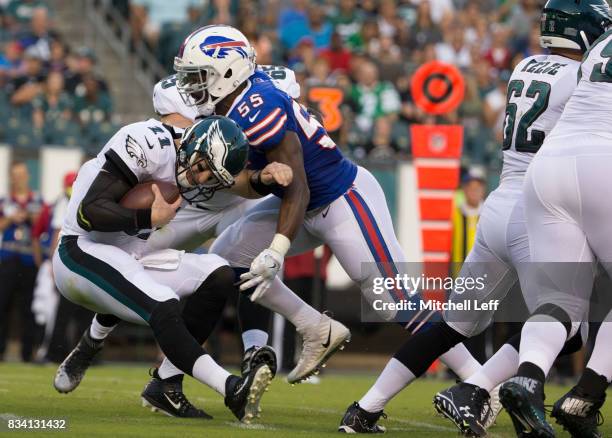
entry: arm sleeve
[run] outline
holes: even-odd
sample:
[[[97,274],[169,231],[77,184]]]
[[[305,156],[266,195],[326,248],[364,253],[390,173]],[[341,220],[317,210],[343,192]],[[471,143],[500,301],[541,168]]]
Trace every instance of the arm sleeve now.
[[[77,220],[80,227],[88,231],[114,232],[121,231],[128,233],[135,233],[142,229],[151,229],[151,209],[136,210],[123,207],[119,203],[123,197],[135,184],[113,160],[107,157],[107,161],[93,182],[79,206],[77,214]]]

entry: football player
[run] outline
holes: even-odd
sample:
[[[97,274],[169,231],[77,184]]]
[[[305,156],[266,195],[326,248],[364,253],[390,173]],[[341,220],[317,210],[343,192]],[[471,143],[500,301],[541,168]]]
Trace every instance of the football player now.
[[[252,193],[245,194],[222,188],[209,192],[208,199],[197,199],[193,204],[185,202],[175,217],[165,226],[156,230],[132,252],[142,257],[153,252],[169,248],[184,250],[193,249],[238,219],[250,206],[259,201],[242,197],[247,195],[251,197],[261,195]],[[166,359],[158,369],[153,370],[151,379],[142,392],[143,405],[176,417],[202,417],[203,411],[194,407],[183,393],[182,386],[183,372]],[[242,364],[242,375],[248,375],[252,367],[262,360],[266,361],[274,375],[276,371],[276,359],[272,348],[260,348],[266,345],[268,336],[266,332],[269,318],[261,311],[266,309],[239,297],[239,313],[242,317],[243,339],[245,354]],[[175,86],[176,80],[174,75],[157,82],[153,94],[153,106],[161,121],[176,139],[198,119],[202,118],[202,109],[185,105]],[[74,355],[69,363],[71,368],[76,370],[70,384],[72,390],[78,386],[94,356],[100,352],[102,347],[101,342],[96,349],[79,348],[78,363],[74,363]],[[275,85],[298,98],[299,87],[291,70],[276,66],[264,66],[266,73],[273,73]],[[208,331],[213,329],[223,302],[193,308],[193,320],[207,321]],[[263,178],[266,185],[271,175],[277,183],[286,177],[287,168],[276,163],[265,167]],[[260,323],[264,330],[249,329],[248,322]],[[112,331],[113,326],[104,329],[104,338]],[[251,317],[245,324],[244,315]]]
[[[276,275],[282,266],[285,255],[301,253],[324,243],[328,244],[350,277],[362,285],[366,299],[372,300],[371,287],[374,278],[394,275],[399,272],[394,262],[406,262],[405,257],[395,235],[383,191],[377,181],[366,169],[359,167],[344,157],[321,125],[305,108],[275,86],[267,75],[256,70],[254,50],[242,33],[232,27],[217,25],[202,28],[188,36],[175,59],[178,90],[186,103],[206,107],[235,121],[244,129],[250,144],[249,168],[260,169],[272,160],[292,167],[294,179],[288,187],[271,191],[277,196],[264,199],[221,234],[211,247],[211,251],[226,257],[244,281],[241,288],[252,300],[277,312],[294,324],[304,339],[302,356],[287,378],[289,382],[299,382],[314,373],[327,357],[348,340],[349,334],[345,327],[308,307],[285,287]],[[479,365],[461,345],[457,351],[454,369]],[[387,319],[394,319],[395,313],[384,314]],[[394,291],[399,299],[405,291]],[[390,292],[385,299],[393,302]]]
[[[260,397],[274,375],[265,361],[268,354],[264,348],[254,355],[249,373],[242,377],[233,376],[217,365],[201,346],[214,326],[228,296],[234,292],[234,274],[225,261],[216,255],[199,255],[173,250],[150,252],[142,256],[143,234],[166,224],[174,217],[182,198],[168,204],[155,184],[152,188],[155,198],[150,209],[134,210],[120,205],[122,197],[139,183],[149,181],[178,182],[184,192],[204,184],[211,190],[225,188],[243,196],[254,195],[253,175],[258,187],[276,183],[290,183],[291,171],[278,163],[260,173],[244,170],[247,152],[246,137],[235,123],[223,117],[211,117],[193,126],[186,134],[178,158],[171,128],[154,119],[129,125],[118,131],[96,157],[83,165],[76,180],[61,234],[61,242],[53,258],[53,267],[57,287],[67,298],[98,313],[76,348],[59,367],[53,384],[59,392],[70,392],[78,385],[96,352],[102,348],[103,340],[120,319],[150,325],[162,350],[178,368],[211,387],[225,397],[225,403],[240,420],[249,421],[257,415]],[[177,410],[195,410],[181,392],[166,391],[165,396]],[[204,321],[200,318],[202,306],[217,310],[216,318]],[[188,301],[181,314],[178,303],[180,296]],[[211,418],[199,410],[190,416]]]
[[[523,181],[528,165],[559,118],[576,84],[576,77],[582,55],[603,32],[608,20],[606,9],[601,12],[596,6],[606,5],[604,0],[582,1],[579,6],[559,0],[550,0],[542,11],[541,44],[551,50],[550,54],[527,57],[516,66],[509,82],[503,136],[503,166],[500,186],[490,194],[485,202],[478,225],[475,243],[462,268],[459,277],[483,279],[484,287],[451,293],[449,301],[473,300],[480,302],[503,299],[519,278],[530,311],[537,309],[535,299],[524,282],[530,250],[521,198]],[[453,310],[445,313],[444,322],[435,324],[412,337],[401,347],[400,352],[409,357],[408,370],[400,374],[393,359],[374,385],[359,402],[348,408],[339,430],[368,432],[377,431],[376,422],[390,399],[413,380],[424,373],[438,356],[457,344],[480,333],[491,323],[494,311],[472,310]],[[499,403],[491,403],[489,398],[497,395],[495,387],[514,374],[518,367],[519,334],[501,348],[486,367],[452,388],[437,394],[434,401],[437,410],[454,422],[461,432],[469,435],[484,436],[499,411]],[[567,16],[571,16],[576,31],[574,35],[564,23]],[[580,348],[581,340],[579,335],[578,342],[568,347]]]
[[[555,359],[568,339],[577,333],[582,322],[587,320],[596,262],[600,262],[608,274],[612,275],[612,234],[609,205],[606,201],[612,193],[612,137],[609,120],[612,115],[612,68],[609,61],[612,54],[612,31],[608,30],[593,43],[588,31],[610,26],[610,9],[605,1],[592,1],[560,2],[554,26],[555,31],[561,33],[570,44],[587,50],[579,69],[579,81],[562,114],[530,165],[525,177],[524,192],[525,213],[531,253],[528,292],[536,296],[537,308],[523,326],[520,343],[518,373],[499,388],[501,402],[512,418],[518,436],[554,437],[554,431],[546,419],[544,407],[544,381]],[[581,400],[585,418],[583,431],[575,436],[598,436],[596,430],[598,410],[603,401],[601,394],[574,394],[576,401]],[[597,369],[587,375],[593,380],[609,379],[609,371]],[[563,410],[570,415],[572,403],[568,402]],[[609,348],[604,359],[610,366]]]

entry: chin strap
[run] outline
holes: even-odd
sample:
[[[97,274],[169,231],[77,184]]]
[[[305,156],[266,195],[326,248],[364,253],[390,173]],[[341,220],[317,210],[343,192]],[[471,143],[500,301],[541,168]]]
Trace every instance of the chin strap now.
[[[584,31],[581,30],[579,33],[582,39],[587,50],[589,50],[591,46],[591,45],[588,40]]]

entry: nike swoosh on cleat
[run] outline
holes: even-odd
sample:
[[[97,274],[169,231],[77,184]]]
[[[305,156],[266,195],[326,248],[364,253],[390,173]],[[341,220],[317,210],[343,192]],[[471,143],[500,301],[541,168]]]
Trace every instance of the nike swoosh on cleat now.
[[[330,321],[329,328],[328,337],[326,342],[321,345],[325,348],[328,348],[330,344],[331,338],[331,323]]]
[[[179,410],[181,406],[181,404],[180,403],[176,403],[171,400],[166,393],[164,396],[173,407],[177,410]]]

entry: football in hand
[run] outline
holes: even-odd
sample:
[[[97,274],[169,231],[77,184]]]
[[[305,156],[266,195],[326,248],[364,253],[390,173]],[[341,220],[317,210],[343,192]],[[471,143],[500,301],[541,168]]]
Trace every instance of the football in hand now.
[[[121,200],[119,204],[126,208],[135,209],[146,209],[150,208],[154,200],[154,196],[151,185],[156,184],[167,203],[175,202],[179,195],[178,187],[172,183],[161,181],[148,181],[150,182],[139,183],[127,192]]]

